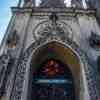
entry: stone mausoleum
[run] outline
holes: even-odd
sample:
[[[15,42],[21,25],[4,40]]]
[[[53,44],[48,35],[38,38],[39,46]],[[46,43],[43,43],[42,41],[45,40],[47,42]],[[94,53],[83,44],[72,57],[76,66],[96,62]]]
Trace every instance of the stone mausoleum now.
[[[36,0],[19,0],[18,6],[11,8],[12,16],[10,21],[6,32],[1,44],[0,49],[0,100],[100,100],[100,26],[97,15],[98,10],[93,4],[93,0],[84,4],[82,0],[71,0],[69,5],[66,4],[64,0],[41,0],[37,6]]]

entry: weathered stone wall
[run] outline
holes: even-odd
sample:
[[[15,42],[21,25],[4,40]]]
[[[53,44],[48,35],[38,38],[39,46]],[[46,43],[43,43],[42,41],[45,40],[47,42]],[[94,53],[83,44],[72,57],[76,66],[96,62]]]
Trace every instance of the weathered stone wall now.
[[[12,93],[12,100],[20,100],[17,98],[21,98],[22,95],[25,97],[25,94],[20,95],[22,94],[19,93],[22,92],[23,83],[24,79],[25,78],[27,82],[25,71],[28,70],[26,66],[27,66],[27,62],[29,55],[28,53],[31,53],[33,49],[35,49],[39,46],[46,41],[46,42],[57,38],[57,41],[61,40],[65,42],[67,45],[67,43],[74,48],[75,46],[75,49],[79,54],[81,49],[83,54],[87,56],[88,59],[84,59],[86,60],[88,60],[84,63],[93,62],[92,66],[86,65],[86,75],[88,79],[86,79],[90,82],[85,82],[92,86],[95,85],[95,88],[97,84],[98,83],[93,83],[93,84],[89,81],[97,81],[94,76],[97,75],[95,70],[95,73],[93,70],[93,67],[95,69],[94,65],[96,62],[97,57],[100,53],[100,51],[93,48],[89,45],[89,38],[91,34],[91,32],[95,32],[96,34],[100,35],[100,29],[96,20],[96,18],[94,12],[92,11],[70,9],[66,9],[59,11],[59,9],[48,11],[51,9],[38,9],[36,12],[35,9],[34,9],[29,8],[25,9],[14,8],[13,11],[15,17],[12,23],[8,29],[7,33],[1,46],[3,52],[0,54],[2,54],[8,49],[6,43],[8,36],[14,30],[16,30],[19,37],[19,41],[16,49],[15,56],[15,65],[13,66],[13,70],[9,79],[10,81],[11,79],[7,92],[8,90],[11,91],[7,95],[9,98],[11,95],[12,89],[14,92],[14,94]],[[58,26],[58,30],[59,28],[63,29],[59,31],[52,29],[51,30],[51,32],[47,31],[44,35],[44,29],[49,25],[51,29],[52,28],[52,22],[49,17],[52,13],[52,11],[55,11],[58,18],[57,23],[59,27]],[[29,50],[24,55],[23,54],[25,50]],[[92,95],[96,93],[97,92],[90,92]],[[32,43],[34,47],[29,48]],[[39,30],[41,32],[38,34]],[[67,39],[70,38],[70,41]],[[92,91],[93,87],[92,89],[89,87]],[[54,24],[56,25],[57,24],[53,23]],[[96,77],[97,79],[99,78],[97,77]],[[25,90],[26,92],[28,91],[26,90]],[[63,30],[64,32],[61,31]],[[81,58],[81,53],[80,56]],[[92,70],[89,69],[91,69],[92,67]],[[14,88],[13,86],[14,83]],[[94,89],[97,90],[96,88]]]

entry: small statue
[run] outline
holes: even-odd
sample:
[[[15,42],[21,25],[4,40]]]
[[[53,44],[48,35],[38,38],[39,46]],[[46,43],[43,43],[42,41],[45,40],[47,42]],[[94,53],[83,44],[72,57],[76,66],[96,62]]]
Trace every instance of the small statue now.
[[[93,32],[91,32],[91,35],[89,39],[90,46],[93,47],[100,48],[100,36]]]
[[[18,43],[19,39],[19,37],[16,30],[14,30],[14,32],[8,36],[7,43],[8,48],[15,48]]]

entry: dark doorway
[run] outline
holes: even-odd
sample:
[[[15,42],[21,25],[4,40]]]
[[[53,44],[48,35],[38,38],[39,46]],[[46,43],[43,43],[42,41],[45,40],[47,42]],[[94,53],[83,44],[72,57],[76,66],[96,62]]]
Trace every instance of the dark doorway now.
[[[67,65],[63,64],[61,61],[53,59],[49,59],[43,62],[43,63],[36,66],[32,66],[34,67],[32,70],[32,76],[31,81],[32,85],[31,90],[31,99],[29,100],[75,100],[75,96],[74,81],[71,73]]]

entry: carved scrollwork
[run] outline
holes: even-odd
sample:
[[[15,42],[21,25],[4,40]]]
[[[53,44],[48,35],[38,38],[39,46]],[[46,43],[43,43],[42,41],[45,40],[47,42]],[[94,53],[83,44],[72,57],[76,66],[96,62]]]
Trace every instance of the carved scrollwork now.
[[[73,38],[73,32],[70,26],[62,21],[57,21],[56,25],[52,24],[50,21],[47,21],[43,22],[38,24],[40,25],[37,25],[34,31],[34,34],[33,35],[36,40],[39,40],[41,38],[46,38],[50,36],[51,35],[56,35],[61,37],[62,38]]]
[[[48,21],[43,21],[45,22],[39,23],[40,24],[36,26],[33,32],[34,32],[33,35],[36,40],[40,40],[39,39],[44,37],[48,35],[49,33],[49,28],[50,30],[49,23]]]
[[[8,77],[6,76],[7,70],[9,59],[9,55],[2,55],[0,58],[0,97],[3,96],[3,95],[5,91],[5,85],[7,81],[6,78]]]

